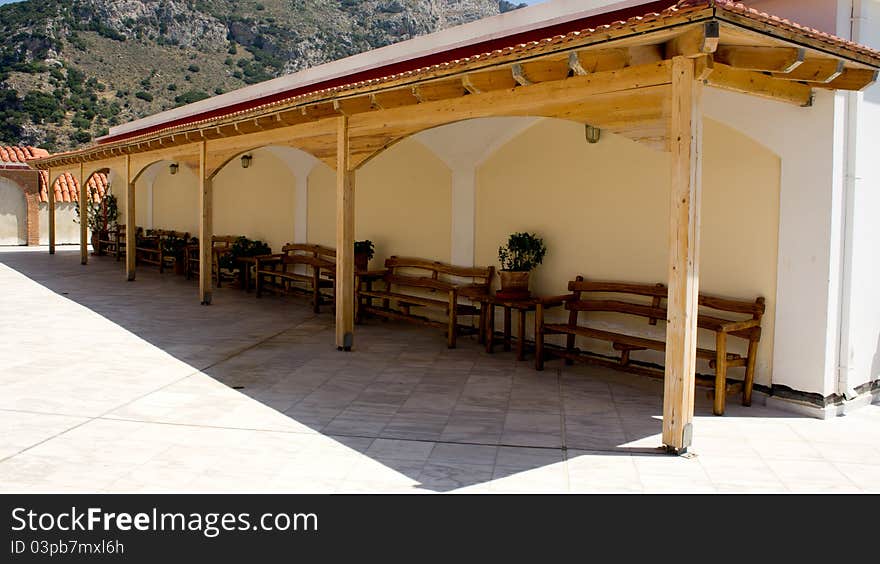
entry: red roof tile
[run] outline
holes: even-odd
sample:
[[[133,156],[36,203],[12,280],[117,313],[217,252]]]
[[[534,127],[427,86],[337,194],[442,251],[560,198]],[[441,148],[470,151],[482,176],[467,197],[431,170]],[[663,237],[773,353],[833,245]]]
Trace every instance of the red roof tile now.
[[[44,149],[28,146],[18,147],[20,146],[0,146],[0,164],[17,163],[24,164],[29,160],[35,158],[40,158],[49,156],[49,152]]]
[[[53,186],[56,202],[75,202],[79,200],[79,184],[76,178],[70,173],[64,173],[57,178]],[[100,202],[108,190],[109,184],[106,173],[99,172],[92,175],[89,179],[87,186],[93,201],[96,203]],[[40,202],[48,202],[48,173],[45,171],[40,171]]]

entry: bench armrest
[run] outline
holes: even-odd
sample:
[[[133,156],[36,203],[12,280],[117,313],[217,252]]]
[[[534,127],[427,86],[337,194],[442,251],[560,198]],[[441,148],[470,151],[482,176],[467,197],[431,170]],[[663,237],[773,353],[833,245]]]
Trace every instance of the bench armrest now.
[[[725,323],[719,328],[719,332],[728,333],[739,331],[760,326],[760,320],[752,319],[742,321]]]

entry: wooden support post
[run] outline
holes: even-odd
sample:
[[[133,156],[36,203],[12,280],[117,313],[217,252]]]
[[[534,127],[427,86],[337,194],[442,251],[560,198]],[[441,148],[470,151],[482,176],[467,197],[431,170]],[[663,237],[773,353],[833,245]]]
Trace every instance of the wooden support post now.
[[[675,57],[672,64],[671,125],[670,135],[671,177],[669,242],[668,290],[663,422],[663,442],[669,452],[684,454],[692,442],[692,428],[694,399],[699,279],[699,249],[702,146],[702,86],[695,78],[695,66],[693,61],[682,57]]]
[[[134,281],[136,276],[136,246],[137,236],[136,213],[136,185],[131,173],[131,162],[130,155],[126,155],[125,160],[126,161],[125,168],[126,172],[125,181],[127,187],[126,208],[126,277],[128,281]]]
[[[353,341],[354,319],[354,193],[355,172],[350,167],[349,117],[344,115],[338,118],[337,143],[336,237],[336,266],[337,270],[335,294],[336,304],[336,345],[339,350],[351,351]]]
[[[199,297],[201,305],[210,305],[212,301],[212,262],[213,258],[212,247],[213,226],[212,181],[207,172],[207,154],[206,141],[203,140],[200,145],[199,172],[199,201],[200,211],[199,234],[199,253],[200,257],[199,270]],[[242,267],[249,268],[249,264]]]
[[[47,186],[48,200],[48,222],[49,244],[49,254],[55,254],[56,239],[55,210],[55,198],[54,187],[52,184],[53,177],[51,167],[48,172],[49,186]]]
[[[89,234],[88,223],[89,209],[91,201],[88,188],[84,183],[84,174],[82,162],[79,167],[79,171],[77,180],[79,187],[80,237],[81,265],[88,265],[88,244]]]

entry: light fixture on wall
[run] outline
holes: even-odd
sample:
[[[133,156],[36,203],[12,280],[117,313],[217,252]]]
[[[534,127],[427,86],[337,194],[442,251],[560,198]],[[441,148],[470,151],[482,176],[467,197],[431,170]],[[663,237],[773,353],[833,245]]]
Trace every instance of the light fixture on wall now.
[[[247,155],[243,155],[241,158],[241,164],[242,168],[246,168],[245,169],[249,167],[252,161],[252,155],[248,154]]]
[[[601,129],[588,124],[585,127],[585,133],[586,139],[588,143],[594,144],[598,142],[601,136]]]
[[[171,175],[173,175],[177,174],[179,167],[178,163],[171,163],[169,166],[169,171]]]

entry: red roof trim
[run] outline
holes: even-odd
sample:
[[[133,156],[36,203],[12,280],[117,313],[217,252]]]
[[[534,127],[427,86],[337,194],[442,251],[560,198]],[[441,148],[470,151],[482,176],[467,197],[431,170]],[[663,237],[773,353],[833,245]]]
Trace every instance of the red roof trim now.
[[[368,70],[250,100],[181,118],[171,121],[101,139],[98,144],[105,144],[123,140],[194,122],[216,118],[315,91],[388,76],[418,69],[453,60],[460,59],[508,47],[513,44],[526,43],[589,28],[593,28],[623,20],[645,15],[647,13],[663,11],[675,6],[674,0],[658,0],[649,3],[532,30],[437,53]]]

